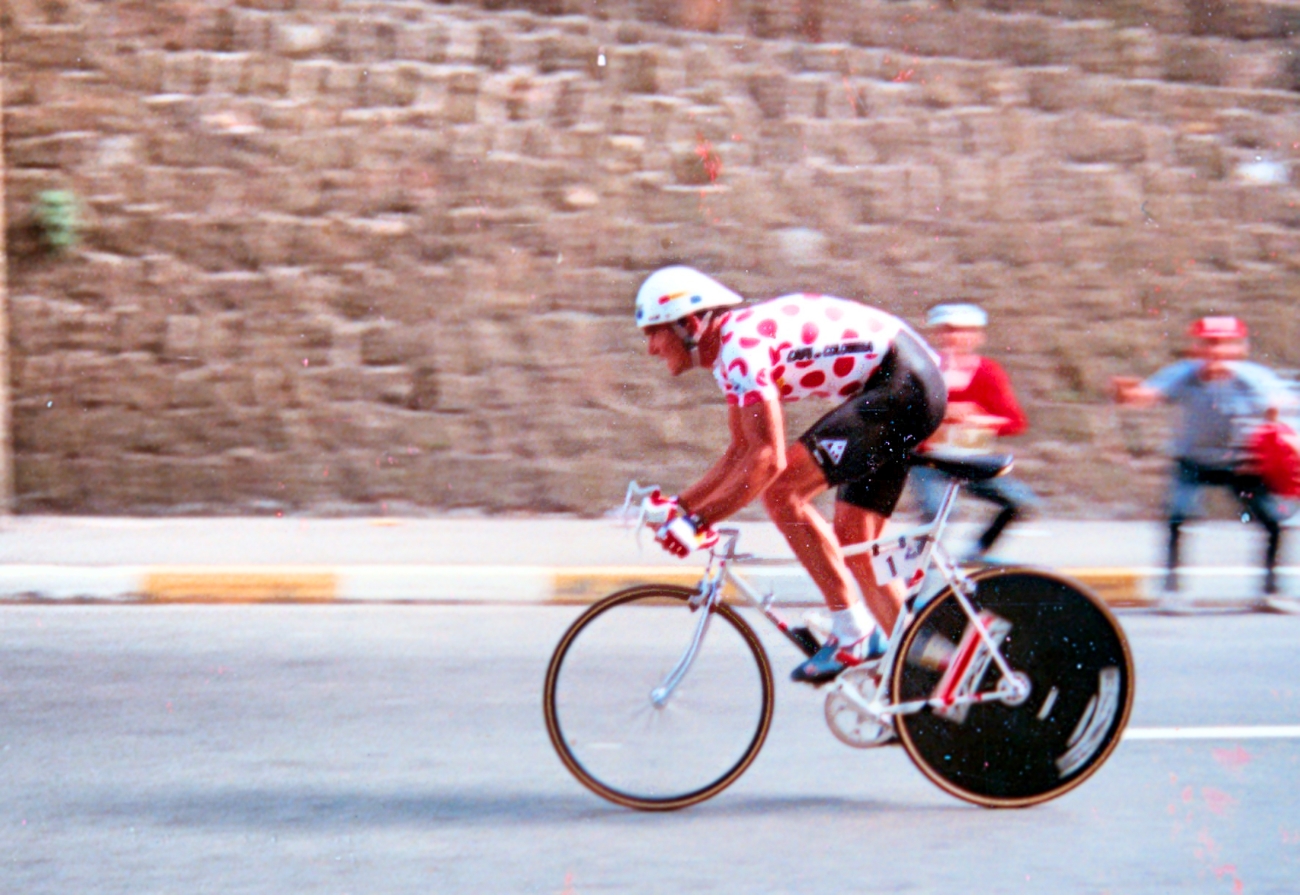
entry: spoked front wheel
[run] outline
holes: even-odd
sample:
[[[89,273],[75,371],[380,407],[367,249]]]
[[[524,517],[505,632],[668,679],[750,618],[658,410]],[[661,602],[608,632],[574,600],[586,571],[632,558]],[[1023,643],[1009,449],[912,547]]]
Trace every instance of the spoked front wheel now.
[[[896,704],[927,702],[921,710],[896,716],[895,723],[903,747],[927,777],[954,796],[988,807],[1023,807],[1049,800],[1072,790],[1096,771],[1117,745],[1128,718],[1135,686],[1128,644],[1115,618],[1097,599],[1066,578],[1026,569],[990,569],[973,576],[977,589],[971,601],[1011,669],[1019,695],[971,703],[971,695],[991,694],[1002,682],[1002,673],[949,587],[921,610],[902,640],[893,671],[893,697]]]
[[[703,610],[690,611],[691,589],[666,585],[647,585],[620,591],[592,605],[569,627],[552,656],[545,684],[544,707],[548,733],[564,764],[586,787],[615,803],[644,810],[668,810],[689,806],[713,796],[734,782],[756,758],[772,722],[773,684],[768,658],[752,628],[730,607],[719,602],[710,613],[696,655],[679,680],[673,678],[696,635]]]

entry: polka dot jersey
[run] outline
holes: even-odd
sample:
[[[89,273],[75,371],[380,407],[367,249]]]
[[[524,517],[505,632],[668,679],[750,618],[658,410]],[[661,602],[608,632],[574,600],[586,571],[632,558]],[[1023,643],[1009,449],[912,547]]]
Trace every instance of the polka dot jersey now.
[[[896,317],[866,305],[834,297],[807,293],[788,295],[727,313],[720,328],[721,348],[713,372],[729,403],[743,407],[774,398],[787,403],[810,397],[844,400],[857,392],[879,365],[904,323]]]

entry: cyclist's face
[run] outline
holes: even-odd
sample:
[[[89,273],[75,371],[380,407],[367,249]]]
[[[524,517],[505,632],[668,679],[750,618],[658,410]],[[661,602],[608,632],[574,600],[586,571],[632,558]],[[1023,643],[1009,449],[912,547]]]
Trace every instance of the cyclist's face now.
[[[663,358],[670,373],[675,376],[690,368],[692,363],[690,354],[670,323],[649,327],[646,332],[648,354]]]

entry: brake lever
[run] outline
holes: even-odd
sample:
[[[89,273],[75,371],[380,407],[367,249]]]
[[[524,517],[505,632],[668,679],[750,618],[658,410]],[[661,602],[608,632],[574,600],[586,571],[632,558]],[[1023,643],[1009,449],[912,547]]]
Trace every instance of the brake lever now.
[[[641,486],[635,479],[628,484],[622,507],[619,512],[621,523],[625,526],[631,523],[633,502],[637,501],[635,528],[635,541],[639,551],[642,547],[641,536],[642,531],[645,526],[646,510],[640,503],[644,498],[661,489],[657,485]]]

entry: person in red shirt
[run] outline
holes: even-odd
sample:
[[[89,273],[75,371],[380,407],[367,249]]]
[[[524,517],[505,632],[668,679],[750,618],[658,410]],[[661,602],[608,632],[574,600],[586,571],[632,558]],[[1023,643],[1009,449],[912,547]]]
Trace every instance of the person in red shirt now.
[[[925,446],[941,445],[978,450],[989,448],[995,438],[1021,434],[1028,424],[1003,368],[993,360],[978,353],[984,341],[988,315],[975,304],[940,304],[929,311],[926,322],[933,342],[941,356],[941,368],[950,396],[943,425]],[[963,486],[968,493],[997,505],[1001,510],[978,539],[969,559],[983,560],[1006,527],[1039,502],[1031,488],[1016,479],[1004,476]],[[928,519],[935,517],[950,478],[929,467],[913,467],[909,475],[919,504]]]

